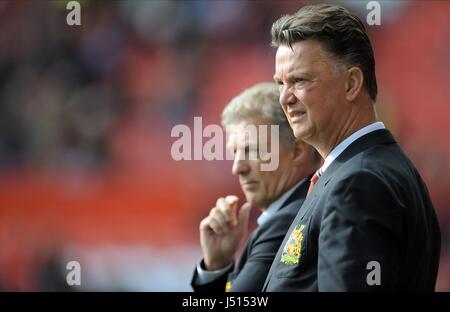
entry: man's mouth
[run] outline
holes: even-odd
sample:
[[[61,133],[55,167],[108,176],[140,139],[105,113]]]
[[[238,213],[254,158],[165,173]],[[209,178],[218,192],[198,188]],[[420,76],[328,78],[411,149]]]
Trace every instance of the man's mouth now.
[[[258,183],[255,181],[244,181],[246,182],[241,182],[241,184],[243,187],[246,186],[247,186],[247,187],[256,185]]]
[[[306,112],[294,111],[289,113],[289,119],[290,119],[292,123],[299,122],[306,114]]]

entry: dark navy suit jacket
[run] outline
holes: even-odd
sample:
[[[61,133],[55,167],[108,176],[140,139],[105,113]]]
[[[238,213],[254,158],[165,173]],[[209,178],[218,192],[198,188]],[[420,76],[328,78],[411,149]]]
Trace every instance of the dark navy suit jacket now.
[[[264,291],[434,291],[439,264],[440,248],[440,232],[435,212],[426,187],[415,167],[401,149],[388,130],[382,129],[364,135],[348,146],[331,164],[319,179],[305,201],[289,230],[274,260],[264,286]],[[379,278],[380,285],[375,284],[374,271]],[[373,263],[378,263],[379,267],[375,270]]]

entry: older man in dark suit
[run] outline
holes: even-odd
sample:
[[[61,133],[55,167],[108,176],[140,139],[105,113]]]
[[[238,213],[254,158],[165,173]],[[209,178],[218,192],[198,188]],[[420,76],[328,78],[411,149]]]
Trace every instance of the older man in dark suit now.
[[[269,269],[279,247],[292,221],[296,215],[305,198],[310,178],[320,165],[321,158],[315,149],[301,141],[296,141],[288,122],[278,102],[279,95],[278,88],[275,83],[261,83],[247,90],[232,100],[222,113],[222,123],[227,129],[227,146],[234,155],[232,173],[238,177],[247,202],[239,210],[237,197],[231,195],[218,199],[216,205],[200,224],[200,241],[203,252],[203,259],[196,269],[191,284],[195,291],[202,292],[245,291],[261,291]],[[245,234],[248,222],[249,211],[251,206],[261,209],[263,214],[257,219],[258,227],[251,235],[238,261],[234,263],[234,256]],[[278,126],[279,131],[275,131],[273,136],[260,133],[256,136],[244,130],[253,127],[260,130],[259,126]],[[268,162],[275,160],[268,158],[261,148],[270,146],[272,156],[277,158],[274,167],[264,169]]]
[[[433,291],[438,271],[440,248],[440,234],[437,219],[426,187],[415,167],[383,124],[377,121],[375,106],[377,91],[374,56],[370,40],[360,19],[341,6],[321,4],[304,7],[294,15],[281,17],[272,27],[272,44],[277,47],[275,79],[280,89],[280,101],[296,137],[314,146],[325,160],[323,165],[311,179],[310,192],[287,234],[275,258],[264,286],[265,291]]]

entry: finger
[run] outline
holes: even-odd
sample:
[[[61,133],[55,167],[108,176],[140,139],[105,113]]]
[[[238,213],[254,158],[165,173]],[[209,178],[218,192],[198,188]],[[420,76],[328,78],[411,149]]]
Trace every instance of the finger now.
[[[237,196],[233,195],[230,195],[225,198],[225,201],[228,205],[232,223],[235,227],[238,223],[238,215],[237,217],[238,209],[238,205],[239,199]]]
[[[231,223],[234,227],[237,223],[237,204],[239,200],[238,196],[233,195],[229,195],[225,198],[221,198],[216,202],[217,206],[216,207],[220,209],[223,213],[226,221]]]
[[[219,200],[217,207],[220,210],[224,217],[226,222],[228,222],[233,225],[233,219],[235,218],[232,206],[229,205],[225,199],[224,199],[220,201]]]
[[[211,218],[209,219],[214,219],[218,224],[224,231],[228,231],[229,226],[224,215],[221,210],[217,208],[212,208],[214,209],[211,209],[209,217]]]
[[[209,216],[205,218],[200,222],[200,223],[199,227],[200,231],[207,230],[211,230],[211,229],[209,225],[210,217]]]
[[[221,197],[217,199],[216,203],[216,207],[219,207],[217,206],[221,205],[222,201],[223,203],[225,199],[224,197]]]
[[[230,213],[228,205],[225,200],[225,198],[219,198],[216,203],[216,208],[220,210],[222,213],[224,217],[226,222],[229,222],[230,220]]]
[[[224,227],[221,227],[215,219],[211,218],[210,218],[209,222],[209,226],[215,234],[220,235],[226,234],[223,228]]]
[[[239,199],[237,196],[233,195],[228,195],[227,197],[226,195],[225,201],[229,203],[230,205],[233,204],[238,203]]]

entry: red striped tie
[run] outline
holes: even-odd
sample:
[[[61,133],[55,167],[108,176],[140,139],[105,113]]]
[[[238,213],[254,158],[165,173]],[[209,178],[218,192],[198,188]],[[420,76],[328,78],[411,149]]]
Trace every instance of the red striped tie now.
[[[318,176],[317,171],[312,177],[310,181],[310,184],[308,190],[307,195],[311,192],[314,186],[318,180],[319,178],[319,174]]]

